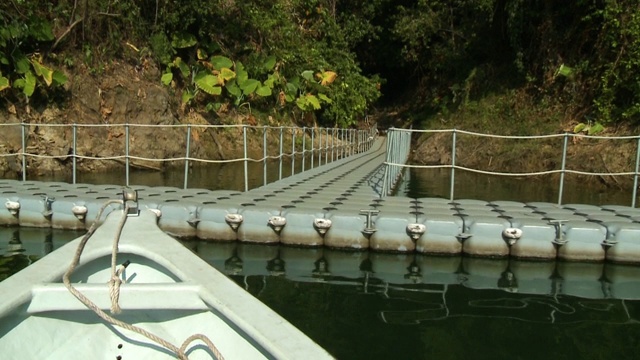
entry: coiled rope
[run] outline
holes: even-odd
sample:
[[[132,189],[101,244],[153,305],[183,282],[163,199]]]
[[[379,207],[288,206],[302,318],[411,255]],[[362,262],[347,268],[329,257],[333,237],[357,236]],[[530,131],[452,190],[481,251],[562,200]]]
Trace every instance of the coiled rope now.
[[[71,284],[70,277],[78,265],[83,251],[86,244],[95,231],[99,220],[107,207],[112,204],[117,204],[124,205],[124,211],[119,223],[113,243],[111,263],[111,278],[108,283],[111,300],[111,314],[117,314],[122,312],[118,303],[120,290],[121,281],[120,276],[126,265],[122,265],[117,269],[117,259],[118,245],[122,231],[126,221],[129,207],[123,200],[109,200],[102,205],[94,221],[86,234],[84,235],[79,244],[73,259],[68,269],[63,276],[63,282],[67,289],[79,300],[86,306],[93,311],[102,319],[111,324],[140,334],[157,343],[175,353],[178,358],[182,360],[188,360],[187,354],[187,348],[192,341],[201,340],[208,348],[217,359],[225,359],[210,339],[206,336],[202,334],[194,334],[187,338],[179,348],[166,340],[141,328],[114,318],[106,313]]]

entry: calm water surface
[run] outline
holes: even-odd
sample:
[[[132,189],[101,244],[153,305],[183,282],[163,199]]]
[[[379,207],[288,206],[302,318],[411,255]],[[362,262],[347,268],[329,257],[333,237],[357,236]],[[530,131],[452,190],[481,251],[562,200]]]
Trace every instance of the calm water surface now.
[[[635,359],[640,351],[640,301],[616,294],[635,294],[640,287],[638,267],[604,264],[570,264],[551,262],[531,263],[514,261],[384,254],[241,244],[216,243],[182,239],[185,245],[287,319],[340,359],[605,359]],[[500,178],[456,172],[456,198],[497,200],[558,202],[558,184],[555,179],[531,180]],[[82,233],[41,229],[23,229],[1,228],[0,233],[0,281]],[[231,164],[220,167],[193,168],[190,174],[189,187],[242,190],[244,186],[243,164]],[[450,172],[442,170],[413,171],[398,191],[413,197],[450,197]],[[630,205],[630,192],[584,186],[580,183],[566,183],[563,203],[615,204]],[[131,172],[131,183],[155,186],[183,186],[183,172],[163,173]],[[87,174],[78,176],[78,182],[123,184],[124,174]],[[253,164],[249,181],[251,189],[262,184],[262,164]],[[278,165],[272,165],[268,176],[270,181],[278,178]],[[33,180],[71,181],[66,176]],[[285,177],[292,172],[289,164],[282,169]]]

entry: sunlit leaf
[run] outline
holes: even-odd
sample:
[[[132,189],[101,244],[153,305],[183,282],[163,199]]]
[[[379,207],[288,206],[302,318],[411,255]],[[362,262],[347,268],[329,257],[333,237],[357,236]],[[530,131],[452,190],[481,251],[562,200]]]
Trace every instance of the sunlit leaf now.
[[[589,127],[588,131],[588,135],[595,135],[605,130],[604,126],[601,124],[597,122],[595,124]]]
[[[266,86],[261,86],[256,89],[256,94],[260,96],[264,97],[272,95],[272,91],[270,87]]]
[[[225,88],[226,88],[229,93],[237,98],[241,97],[242,93],[242,91],[238,85],[237,82],[232,80],[233,81],[228,82]]]
[[[242,63],[238,61],[238,62],[235,63],[236,77],[238,85],[241,85],[248,80],[248,73],[245,69]]]
[[[320,103],[317,97],[311,94],[307,94],[309,95],[306,95],[306,100],[308,104],[312,105],[315,110],[319,110],[321,107]]]
[[[574,133],[577,133],[575,134],[582,132],[587,126],[587,125],[583,123],[578,123],[574,128]]]
[[[166,85],[167,86],[170,84],[173,79],[173,73],[171,72],[167,72],[162,75],[161,80],[162,84]]]
[[[58,85],[64,85],[68,80],[67,76],[62,72],[58,70],[54,70],[53,73],[52,77],[53,79],[53,84],[57,86]]]
[[[195,94],[189,91],[184,91],[182,94],[182,105],[187,104],[194,98]]]
[[[319,92],[318,97],[319,99],[325,102],[330,104],[331,102],[332,104],[332,100],[324,94],[320,93]]]
[[[48,86],[52,85],[53,79],[53,70],[49,68],[48,68],[39,62],[37,58],[33,58],[30,60],[37,75],[42,77],[47,85]]]
[[[208,94],[213,95],[221,95],[222,88],[218,86],[218,81],[217,76],[202,71],[196,75],[194,81],[196,86]]]
[[[259,81],[254,79],[249,79],[244,82],[244,83],[240,84],[240,87],[245,95],[249,95],[253,93],[257,88],[257,87],[261,85]]]
[[[36,77],[31,71],[29,71],[25,73],[25,84],[23,89],[23,93],[28,97],[32,96],[35,90],[37,78]]]
[[[216,70],[220,70],[223,68],[230,68],[233,66],[233,62],[228,58],[223,56],[215,55],[217,56],[212,56],[210,61],[213,65]]]
[[[229,68],[222,68],[220,71],[220,76],[226,81],[228,81],[236,77],[236,73]]]
[[[334,82],[337,77],[337,73],[336,73],[332,71],[326,71],[316,74],[320,81],[322,86],[326,86]]]
[[[8,78],[1,76],[0,77],[0,91],[1,91],[10,87],[10,82]]]

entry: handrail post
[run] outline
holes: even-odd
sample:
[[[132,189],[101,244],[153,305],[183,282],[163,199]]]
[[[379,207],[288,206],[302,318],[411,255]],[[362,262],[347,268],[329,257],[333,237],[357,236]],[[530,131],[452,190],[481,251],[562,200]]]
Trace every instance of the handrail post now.
[[[280,126],[279,149],[279,180],[283,179],[282,178],[282,171],[283,163],[282,165],[283,147],[283,128],[284,127]]]
[[[243,139],[244,161],[244,192],[248,191],[249,187],[248,182],[248,156],[247,135],[247,125],[243,125]]]
[[[130,137],[129,130],[129,125],[127,122],[125,125],[125,164],[126,162],[125,169],[125,182],[126,186],[130,186],[130,181],[129,156],[129,141]]]
[[[268,128],[267,126],[263,126],[263,185],[266,186],[268,181],[267,178],[267,154],[268,156],[267,149],[267,134]]]
[[[630,205],[634,208],[636,207],[636,203],[638,184],[638,180],[640,164],[640,137],[638,137],[637,142],[636,160],[635,167],[634,181],[632,199],[632,205]]]
[[[77,151],[77,124],[73,123],[72,131],[73,135],[72,157],[72,183],[76,185],[77,179],[77,157],[76,159]]]
[[[329,128],[325,128],[326,132],[325,143],[325,164],[329,163],[328,162],[329,150]]]
[[[568,133],[566,132],[565,131],[564,135],[562,158],[561,168],[561,172],[559,188],[558,201],[558,205],[561,205],[562,203],[563,194],[564,182],[566,167],[566,159],[568,140]]]
[[[331,145],[331,160],[333,163],[334,159],[334,154],[335,146],[334,144],[336,132],[336,127],[332,128]]]
[[[188,172],[189,166],[190,148],[191,128],[191,124],[187,124],[186,145],[185,165],[184,172],[184,183],[183,188],[186,189],[188,188]]]
[[[456,130],[454,127],[452,134],[452,164],[451,173],[450,194],[450,201],[454,200],[455,179],[456,157]]]
[[[302,168],[301,172],[303,172],[305,171],[305,167],[306,149],[306,127],[303,126],[302,131],[303,131],[302,140],[302,149],[303,147],[302,154]]]
[[[314,167],[315,149],[315,142],[314,144],[315,136],[315,128],[311,128],[311,169],[315,168]]]
[[[296,129],[295,127],[291,127],[291,140],[292,144],[291,163],[291,176],[295,176],[295,158],[296,154],[295,139]]]
[[[26,181],[27,172],[26,161],[26,125],[23,121],[21,124],[21,132],[22,160],[22,182]]]
[[[318,154],[318,166],[321,166],[322,164],[322,128],[318,128],[319,139]]]

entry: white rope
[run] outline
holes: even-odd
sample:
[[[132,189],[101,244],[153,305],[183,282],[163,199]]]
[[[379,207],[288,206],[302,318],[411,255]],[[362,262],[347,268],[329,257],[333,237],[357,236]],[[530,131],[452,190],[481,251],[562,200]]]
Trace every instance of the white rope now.
[[[63,282],[65,286],[73,295],[102,319],[111,324],[137,333],[144,336],[168,349],[176,354],[179,359],[184,360],[188,360],[187,354],[187,348],[193,341],[198,339],[204,342],[209,350],[212,352],[216,359],[225,359],[209,338],[202,334],[194,334],[187,338],[179,348],[166,340],[141,328],[117,319],[107,314],[94,303],[72,285],[70,278],[73,272],[79,263],[80,258],[86,244],[95,231],[98,222],[104,210],[111,204],[123,204],[123,200],[108,200],[100,209],[94,221],[86,234],[84,235],[79,244],[73,259],[68,269],[63,276]],[[114,238],[112,253],[111,269],[112,271],[109,283],[110,297],[112,302],[111,309],[112,314],[116,314],[121,312],[118,302],[119,298],[119,290],[121,282],[120,277],[125,265],[116,270],[117,255],[119,239],[126,221],[129,207],[126,204]]]

